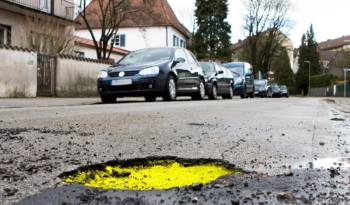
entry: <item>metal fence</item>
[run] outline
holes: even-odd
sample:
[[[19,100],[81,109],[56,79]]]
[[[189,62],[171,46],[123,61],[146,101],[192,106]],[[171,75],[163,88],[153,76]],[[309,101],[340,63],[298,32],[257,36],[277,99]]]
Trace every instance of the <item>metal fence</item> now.
[[[310,92],[310,96],[319,97],[345,97],[345,88],[344,84],[339,84],[341,85],[336,85],[328,87],[312,88],[311,88]],[[350,84],[347,84],[346,89],[346,97],[350,97]]]

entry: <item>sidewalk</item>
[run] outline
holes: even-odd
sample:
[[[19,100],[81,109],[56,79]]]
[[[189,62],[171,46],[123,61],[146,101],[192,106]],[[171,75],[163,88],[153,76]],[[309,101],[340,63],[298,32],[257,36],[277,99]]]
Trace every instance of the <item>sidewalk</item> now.
[[[36,107],[47,107],[66,106],[70,106],[89,105],[96,104],[101,102],[99,98],[0,98],[0,109],[5,108],[15,108]]]

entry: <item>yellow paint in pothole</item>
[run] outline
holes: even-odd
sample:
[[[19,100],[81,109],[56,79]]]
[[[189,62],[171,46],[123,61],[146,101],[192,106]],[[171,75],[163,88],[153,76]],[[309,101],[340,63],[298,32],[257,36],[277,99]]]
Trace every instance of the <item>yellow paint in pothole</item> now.
[[[180,163],[174,160],[158,160],[149,162],[145,165],[129,166],[107,166],[99,170],[92,170],[82,171],[69,176],[63,177],[63,180],[68,183],[77,183],[89,187],[93,187],[107,189],[136,190],[158,190],[189,186],[195,183],[199,183],[206,184],[226,175],[233,174],[238,174],[241,172],[228,169],[221,163],[186,164]]]

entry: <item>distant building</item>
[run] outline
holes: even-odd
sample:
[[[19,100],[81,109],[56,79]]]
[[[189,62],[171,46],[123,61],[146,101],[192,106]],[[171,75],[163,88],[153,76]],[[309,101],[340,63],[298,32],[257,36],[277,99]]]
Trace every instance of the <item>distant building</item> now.
[[[242,53],[243,54],[245,47],[244,45],[246,41],[246,39],[244,40],[239,40],[239,42],[235,44],[232,45],[232,60],[235,61],[244,61],[243,57]],[[294,67],[294,61],[293,48],[293,44],[292,40],[287,37],[286,35],[281,32],[279,32],[282,36],[283,37],[282,46],[286,48],[290,60],[290,64],[293,71],[293,72],[297,72],[296,71]]]
[[[65,1],[57,0],[2,0],[0,3],[0,45],[4,45],[15,46],[21,47],[28,48],[29,46],[28,34],[35,32],[28,24],[28,20],[36,16],[40,16],[43,21],[56,20],[64,30],[67,27],[73,31],[74,29],[73,25],[74,15],[74,0],[63,0]],[[46,33],[47,36],[51,34]]]
[[[346,36],[343,36],[339,38],[335,39],[331,39],[323,42],[318,43],[318,49],[320,56],[321,63],[324,70],[329,73],[338,76],[339,78],[343,78],[344,72],[343,73],[343,68],[339,68],[337,65],[339,61],[343,60],[344,58],[342,51],[350,50],[350,35]]]
[[[118,33],[115,34],[114,41],[116,47],[131,51],[149,47],[187,47],[187,43],[190,38],[191,34],[178,20],[167,0],[154,0],[154,6],[150,9],[141,10],[136,13],[131,13],[127,15],[134,15],[130,18],[126,17],[119,27]],[[98,0],[93,0],[87,7],[87,15],[96,38],[100,39],[101,34],[100,27],[98,20],[98,16],[92,12],[98,5]],[[92,39],[90,34],[81,16],[78,16],[75,20],[81,24],[76,26],[76,36],[88,39]],[[144,0],[129,0],[133,10],[142,7]]]

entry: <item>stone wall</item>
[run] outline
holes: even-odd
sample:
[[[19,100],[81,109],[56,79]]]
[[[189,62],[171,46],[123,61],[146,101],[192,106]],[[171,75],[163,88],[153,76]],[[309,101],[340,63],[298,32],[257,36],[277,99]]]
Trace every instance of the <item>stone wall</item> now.
[[[99,71],[111,65],[106,62],[103,63],[95,61],[85,61],[84,59],[72,58],[58,57],[57,61],[56,74],[56,95],[59,97],[83,97],[98,96],[97,87],[97,78]]]

